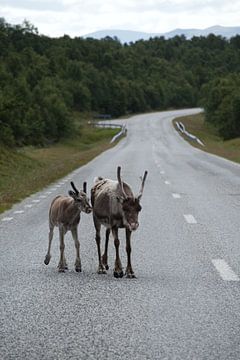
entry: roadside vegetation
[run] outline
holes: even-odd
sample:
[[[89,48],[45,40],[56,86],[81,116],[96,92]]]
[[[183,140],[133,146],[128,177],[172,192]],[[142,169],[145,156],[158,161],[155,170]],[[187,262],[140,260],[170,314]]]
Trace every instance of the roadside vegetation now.
[[[78,167],[85,164],[102,152],[111,147],[110,142],[112,138],[120,129],[111,129],[93,128],[86,123],[82,126],[81,134],[71,139],[61,141],[54,145],[43,147],[37,147],[29,146],[16,149],[12,149],[0,145],[0,213],[8,209],[15,203],[20,201],[31,194],[39,190],[60,178],[66,175]]]
[[[190,140],[186,135],[180,133],[182,137],[192,145],[204,151],[223,157],[232,161],[240,163],[240,137],[229,140],[225,140],[220,137],[218,132],[214,126],[205,121],[205,116],[202,112],[201,114],[187,116],[185,117],[180,117],[174,120],[175,125],[176,121],[181,122],[185,125],[186,130],[200,139],[204,143],[204,147],[200,145],[195,141]],[[176,125],[175,126],[175,127],[178,132]]]

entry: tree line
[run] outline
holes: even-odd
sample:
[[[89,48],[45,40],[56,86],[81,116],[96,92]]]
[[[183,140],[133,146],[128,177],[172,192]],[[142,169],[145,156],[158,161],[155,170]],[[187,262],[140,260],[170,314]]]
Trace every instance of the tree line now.
[[[206,121],[214,124],[224,139],[240,136],[240,36],[235,36],[229,40],[212,34],[206,37],[193,37],[190,41],[181,35],[167,40],[163,37],[152,38],[146,41],[142,40],[128,44],[121,44],[117,38],[107,37],[101,40],[85,39],[79,37],[71,38],[66,35],[59,38],[52,38],[39,34],[36,28],[27,21],[20,25],[10,25],[0,18],[0,141],[5,144],[15,146],[44,144],[58,141],[62,138],[73,134],[75,130],[73,112],[107,113],[117,117],[125,114],[167,109],[203,106],[206,111]]]

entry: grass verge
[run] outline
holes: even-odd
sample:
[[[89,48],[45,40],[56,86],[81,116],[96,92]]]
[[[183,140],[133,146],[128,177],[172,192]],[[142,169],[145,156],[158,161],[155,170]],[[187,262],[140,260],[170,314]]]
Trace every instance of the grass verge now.
[[[181,122],[185,125],[187,131],[192,134],[196,136],[204,143],[204,147],[200,145],[196,142],[191,140],[183,134],[180,135],[192,145],[204,151],[223,157],[232,161],[240,163],[240,138],[233,139],[224,141],[217,133],[216,129],[211,126],[204,121],[204,114],[202,113],[200,114],[187,116],[178,118],[173,120],[174,126],[177,130],[176,121]]]
[[[102,152],[111,147],[110,142],[111,139],[120,129],[111,129],[91,128],[86,122],[81,127],[80,134],[73,139],[69,139],[49,147],[39,148],[28,147],[15,150],[0,146],[0,213],[12,207],[13,204],[20,201],[31,194],[40,190],[51,183],[64,176],[78,167],[85,164]]]

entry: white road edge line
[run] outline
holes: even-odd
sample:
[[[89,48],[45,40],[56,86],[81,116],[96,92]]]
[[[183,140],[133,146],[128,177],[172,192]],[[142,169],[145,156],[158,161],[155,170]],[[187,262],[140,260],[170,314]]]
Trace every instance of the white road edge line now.
[[[196,224],[197,222],[193,215],[189,214],[184,214],[184,217],[187,222],[187,223],[192,224]]]
[[[180,194],[176,193],[172,193],[173,198],[177,199],[181,198]]]
[[[226,262],[225,260],[221,259],[212,259],[212,262],[216,269],[219,273],[222,279],[226,281],[239,281],[240,279],[238,276],[231,268]]]

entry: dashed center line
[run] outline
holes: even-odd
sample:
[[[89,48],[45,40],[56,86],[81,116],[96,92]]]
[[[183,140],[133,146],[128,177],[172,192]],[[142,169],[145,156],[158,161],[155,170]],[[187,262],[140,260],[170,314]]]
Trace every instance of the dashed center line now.
[[[192,224],[196,224],[197,222],[193,215],[189,214],[184,214],[184,217],[187,222],[187,223]]]
[[[224,259],[212,259],[212,262],[215,267],[219,273],[222,279],[226,281],[239,281],[240,279],[238,276],[231,268]]]
[[[34,205],[30,204],[25,205],[26,208],[30,208]]]
[[[13,214],[20,214],[24,213],[24,210],[18,210],[13,212],[15,213]]]
[[[170,183],[167,179],[165,182],[166,185],[170,185]]]
[[[172,193],[173,198],[177,199],[181,198],[180,194],[176,193]]]
[[[32,203],[39,203],[41,201],[37,199],[34,199],[33,201],[32,199]]]
[[[13,217],[6,217],[1,219],[3,220],[1,221],[5,222],[13,220]]]
[[[47,197],[44,195],[39,196],[40,199],[43,199]]]

